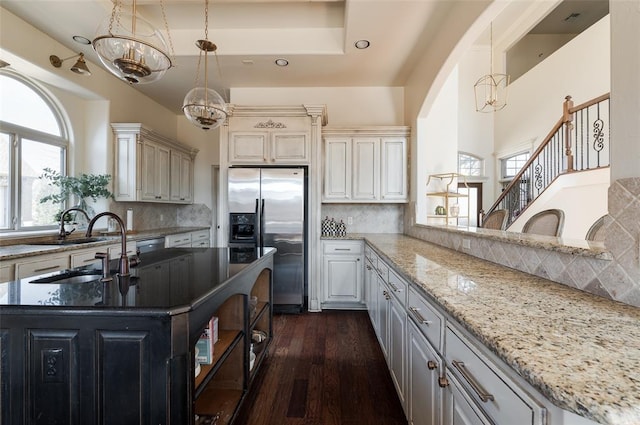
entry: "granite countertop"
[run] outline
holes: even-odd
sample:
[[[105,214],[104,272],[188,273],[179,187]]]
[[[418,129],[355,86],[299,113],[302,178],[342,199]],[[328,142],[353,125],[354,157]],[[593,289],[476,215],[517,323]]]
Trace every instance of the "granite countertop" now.
[[[640,309],[593,295],[420,240],[399,234],[353,234],[350,239],[363,238],[401,275],[448,313],[488,348],[557,406],[603,424],[618,425],[640,425]]]
[[[106,237],[106,239],[100,241],[80,244],[58,245],[52,245],[30,244],[28,239],[24,243],[8,244],[5,240],[0,248],[0,261],[5,261],[13,259],[22,258],[38,255],[70,251],[112,244],[120,242],[120,233],[101,234],[98,230],[93,236],[98,237]],[[173,227],[171,228],[153,229],[130,232],[127,233],[127,240],[141,240],[167,236],[172,234],[176,234],[209,229],[209,227]],[[75,234],[75,231],[72,237],[83,237],[84,233]],[[56,235],[50,235],[48,239],[55,239]]]

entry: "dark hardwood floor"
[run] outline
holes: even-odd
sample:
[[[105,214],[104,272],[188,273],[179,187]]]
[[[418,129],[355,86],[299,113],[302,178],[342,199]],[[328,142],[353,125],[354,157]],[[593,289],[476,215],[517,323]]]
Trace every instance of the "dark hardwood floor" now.
[[[274,315],[274,338],[267,357],[253,384],[252,391],[245,401],[235,422],[238,425],[407,425],[406,420],[383,356],[366,311],[325,311],[321,313],[307,313],[296,315]]]

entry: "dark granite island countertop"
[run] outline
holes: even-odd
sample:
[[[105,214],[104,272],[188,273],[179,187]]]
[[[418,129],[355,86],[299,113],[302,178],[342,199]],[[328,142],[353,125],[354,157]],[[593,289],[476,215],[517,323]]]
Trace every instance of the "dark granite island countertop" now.
[[[31,283],[37,280],[55,277],[59,272],[0,283],[0,382],[1,424],[40,423],[37,418],[47,417],[51,423],[114,424],[190,424],[194,419],[193,404],[194,346],[211,317],[229,299],[235,299],[232,315],[236,321],[242,345],[248,361],[248,299],[258,281],[262,281],[261,296],[267,304],[271,297],[271,274],[274,248],[238,253],[230,248],[172,248],[142,255],[142,265],[132,269],[132,276],[105,283],[99,281],[100,275],[95,275],[95,280],[83,283]]]

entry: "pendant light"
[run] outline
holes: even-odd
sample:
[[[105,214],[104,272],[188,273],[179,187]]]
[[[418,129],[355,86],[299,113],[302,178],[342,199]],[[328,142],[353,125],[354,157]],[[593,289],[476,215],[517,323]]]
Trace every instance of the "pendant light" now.
[[[507,103],[507,94],[510,76],[506,74],[493,73],[493,47],[492,24],[491,22],[490,33],[490,74],[485,75],[479,79],[474,86],[476,111],[486,113],[498,111],[504,108]]]
[[[144,83],[149,83],[159,80],[172,65],[171,59],[167,53],[168,47],[163,35],[147,21],[137,15],[136,0],[132,2],[131,13],[121,11],[121,0],[114,0],[112,12],[110,16],[105,19],[98,29],[97,34],[92,43],[94,49],[102,62],[109,71],[121,79],[131,84]],[[163,2],[160,0],[166,32],[170,37]]]
[[[197,40],[196,45],[200,50],[195,83],[193,89],[188,92],[184,99],[183,106],[183,111],[186,117],[195,125],[203,130],[207,130],[217,128],[223,123],[227,116],[227,109],[226,104],[222,97],[214,90],[208,87],[208,53],[217,51],[217,47],[214,43],[208,40],[208,0],[205,0],[205,40]],[[204,53],[204,87],[198,87],[199,72],[203,53]],[[218,71],[220,68],[218,63]]]

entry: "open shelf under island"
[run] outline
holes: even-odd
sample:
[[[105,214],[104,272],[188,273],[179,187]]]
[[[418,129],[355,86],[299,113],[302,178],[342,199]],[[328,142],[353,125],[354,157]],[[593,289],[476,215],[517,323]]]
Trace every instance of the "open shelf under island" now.
[[[132,270],[132,276],[102,283],[98,274],[93,281],[78,283],[56,283],[57,272],[0,284],[0,422],[4,424],[41,423],[40,418],[47,418],[47,423],[84,424],[197,424],[196,418],[219,416],[218,424],[231,424],[266,354],[272,336],[272,288],[273,248],[256,249],[255,256],[242,263],[231,263],[230,248],[173,248],[142,255],[142,265]],[[195,359],[195,345],[213,315],[218,317],[219,339],[215,345],[211,364],[202,364],[198,369]],[[49,283],[30,283],[44,277]]]

